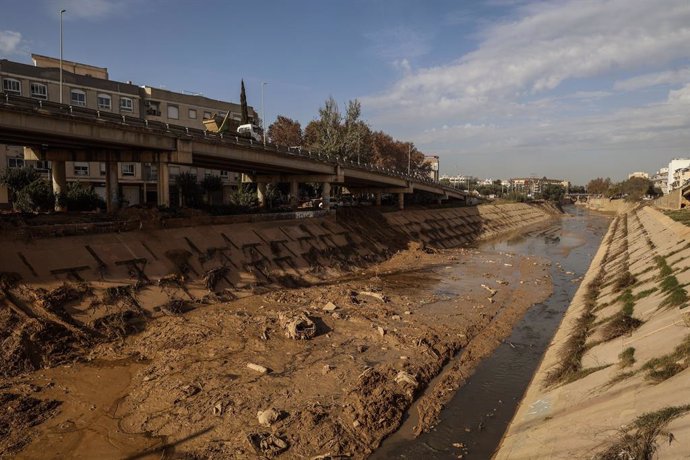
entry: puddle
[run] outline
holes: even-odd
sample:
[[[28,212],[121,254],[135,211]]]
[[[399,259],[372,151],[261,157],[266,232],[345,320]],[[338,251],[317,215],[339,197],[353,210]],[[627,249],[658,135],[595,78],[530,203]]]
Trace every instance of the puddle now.
[[[548,228],[503,240],[497,240],[481,244],[479,249],[505,252],[546,258],[553,262],[550,271],[553,283],[553,294],[544,302],[533,306],[515,327],[511,335],[487,358],[480,363],[475,372],[455,395],[441,414],[441,421],[433,430],[416,438],[411,437],[416,414],[411,414],[399,431],[389,437],[370,458],[429,459],[469,458],[486,459],[492,456],[518,405],[579,284],[572,280],[583,276],[599,246],[609,223],[609,218],[575,207],[569,207],[565,216]],[[444,291],[455,292],[459,290],[445,287]]]

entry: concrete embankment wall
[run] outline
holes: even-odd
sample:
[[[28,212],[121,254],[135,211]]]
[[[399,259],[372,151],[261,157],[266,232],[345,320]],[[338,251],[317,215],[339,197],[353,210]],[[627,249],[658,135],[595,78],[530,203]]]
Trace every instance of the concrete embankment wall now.
[[[603,212],[619,213],[626,212],[633,208],[636,204],[624,201],[623,199],[595,198],[589,198],[585,204],[586,207],[593,210]]]
[[[302,280],[318,280],[382,260],[414,241],[441,248],[456,246],[546,220],[558,210],[548,205],[507,204],[503,205],[381,213],[373,209],[340,209],[338,215],[311,219],[196,226],[192,227],[34,239],[4,237],[0,272],[17,272],[25,282],[52,282],[64,280],[106,281],[113,283],[133,282],[142,275],[152,279],[181,271],[185,272],[188,282],[200,281],[208,270],[223,265],[229,269],[217,289],[250,290],[263,286],[295,286]]]
[[[678,188],[654,200],[654,206],[663,209],[676,210],[681,209],[681,205],[687,204],[687,200],[685,200],[682,194],[683,188]]]
[[[690,228],[670,219],[652,207],[645,207],[620,214],[615,218],[539,368],[532,381],[495,457],[499,459],[565,458],[640,458],[621,435],[627,433],[627,441],[644,442],[645,437],[659,445],[654,458],[686,458],[690,448],[690,411],[678,413],[659,425],[657,432],[643,431],[672,412],[661,410],[690,404],[690,319],[687,298],[681,292],[690,282]],[[563,373],[558,372],[576,356],[578,365]],[[662,414],[635,425],[639,417],[648,413]],[[606,451],[611,456],[598,457]]]

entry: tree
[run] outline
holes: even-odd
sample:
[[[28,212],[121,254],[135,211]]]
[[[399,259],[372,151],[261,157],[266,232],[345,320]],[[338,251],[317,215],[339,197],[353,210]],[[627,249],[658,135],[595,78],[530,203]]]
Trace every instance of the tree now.
[[[241,83],[241,93],[240,97],[241,111],[241,124],[248,124],[249,122],[248,108],[245,89],[244,83],[242,78]]]
[[[274,123],[269,126],[267,133],[272,143],[289,147],[302,145],[302,132],[300,123],[297,121],[281,115],[279,115]]]
[[[68,184],[67,190],[63,198],[68,209],[74,211],[92,211],[98,208],[103,209],[107,206],[104,201],[95,191],[91,185],[78,182],[72,182]]]
[[[6,168],[0,175],[0,184],[6,186],[10,192],[10,199],[13,204],[16,200],[19,192],[33,182],[41,178],[40,173],[36,171],[33,167],[27,166],[22,168]]]
[[[175,183],[178,188],[180,196],[181,206],[195,206],[197,203],[197,196],[199,191],[199,187],[197,181],[197,176],[190,172],[183,172],[176,177]]]
[[[16,194],[13,203],[13,207],[18,210],[25,212],[38,211],[48,211],[53,209],[55,205],[55,196],[52,190],[51,184],[46,180],[39,178],[21,189]]]
[[[654,195],[655,193],[652,181],[641,177],[633,177],[620,183],[620,190],[622,194],[626,195],[626,200],[631,201],[639,201],[646,195]]]
[[[207,204],[211,206],[213,205],[213,195],[223,189],[223,182],[221,176],[209,175],[204,177],[201,183],[201,187],[204,192]]]
[[[587,188],[587,192],[591,194],[606,194],[611,186],[611,178],[602,179],[604,178],[597,178],[589,181]]]
[[[325,102],[323,107],[319,108],[319,119],[313,121],[307,126],[308,130],[310,144],[307,146],[311,149],[330,155],[335,155],[340,154],[343,149],[342,134],[342,116],[339,111],[338,105],[331,95]]]
[[[579,193],[584,193],[587,191],[586,190],[585,186],[578,185],[574,185],[570,187],[570,193],[574,194]]]
[[[565,189],[563,186],[555,184],[545,184],[542,188],[541,195],[542,199],[552,201],[558,202],[562,199],[565,194]]]
[[[369,150],[364,147],[370,144],[371,131],[369,127],[364,121],[360,120],[361,112],[361,103],[356,99],[349,101],[343,128],[343,146],[342,153],[348,160],[361,162],[365,162],[369,160]]]

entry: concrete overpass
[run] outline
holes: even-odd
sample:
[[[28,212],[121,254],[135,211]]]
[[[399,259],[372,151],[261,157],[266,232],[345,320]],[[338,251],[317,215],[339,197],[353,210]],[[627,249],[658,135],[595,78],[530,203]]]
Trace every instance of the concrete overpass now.
[[[117,162],[141,162],[158,164],[158,205],[169,206],[169,164],[193,165],[206,168],[241,172],[248,181],[256,182],[260,204],[264,204],[266,184],[282,182],[291,183],[291,196],[296,198],[299,182],[315,182],[323,184],[323,204],[328,208],[331,184],[343,185],[355,193],[374,193],[379,204],[382,193],[396,193],[402,210],[405,195],[420,191],[437,195],[441,199],[466,199],[466,192],[443,186],[422,175],[407,175],[395,170],[351,162],[342,158],[299,149],[289,149],[270,144],[266,145],[232,135],[225,135],[122,115],[0,93],[0,143],[26,146],[24,158],[52,161],[53,190],[59,194],[66,186],[65,161],[95,161],[107,163],[106,183],[108,208],[112,210],[117,194]]]

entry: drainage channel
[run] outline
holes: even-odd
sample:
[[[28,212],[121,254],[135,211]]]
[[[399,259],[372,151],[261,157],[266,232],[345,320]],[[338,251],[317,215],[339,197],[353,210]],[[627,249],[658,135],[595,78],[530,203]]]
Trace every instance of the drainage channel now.
[[[610,221],[608,217],[593,213],[578,207],[571,206],[566,209],[566,215],[551,227],[506,240],[498,240],[480,244],[480,250],[500,251],[546,258],[552,262],[551,271],[553,294],[544,302],[533,306],[514,328],[511,335],[487,358],[480,363],[475,372],[454,396],[442,412],[440,423],[431,431],[414,438],[411,433],[415,417],[409,417],[400,429],[388,438],[370,458],[375,459],[442,459],[455,458],[486,459],[492,456],[509,424],[528,385],[569,304],[601,242]]]

